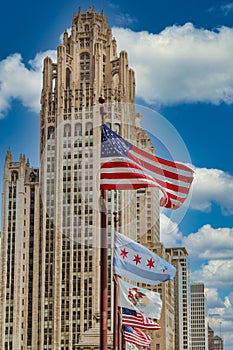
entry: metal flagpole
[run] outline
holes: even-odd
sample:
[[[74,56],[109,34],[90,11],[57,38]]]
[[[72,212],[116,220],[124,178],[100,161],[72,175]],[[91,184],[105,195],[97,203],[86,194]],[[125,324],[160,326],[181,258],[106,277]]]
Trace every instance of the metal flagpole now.
[[[101,232],[100,245],[101,243],[100,250],[100,270],[101,268],[100,275],[100,310],[101,308],[100,317],[100,350],[108,350],[108,330],[107,326],[108,314],[108,280],[107,257],[107,220],[106,197],[106,190],[101,190]],[[104,121],[104,115],[106,114],[103,105],[100,108],[100,113],[102,117],[102,124]],[[99,103],[103,104],[106,100],[101,96],[99,99]]]
[[[101,248],[100,265],[101,270],[100,285],[101,283],[100,292],[100,306],[101,310],[100,321],[100,350],[107,350],[108,346],[107,331],[108,331],[107,327],[108,309],[108,286],[107,282],[108,277],[107,264],[107,229],[106,220],[107,214],[105,202],[106,198],[106,191],[101,189],[101,245],[100,250]]]
[[[118,275],[115,274],[114,277],[114,329],[113,348],[114,350],[118,350],[120,345],[119,338],[120,335],[119,330],[120,325],[119,318],[118,298]],[[114,217],[114,231],[118,230],[117,229],[117,223],[118,221],[117,212],[115,212],[113,213]]]

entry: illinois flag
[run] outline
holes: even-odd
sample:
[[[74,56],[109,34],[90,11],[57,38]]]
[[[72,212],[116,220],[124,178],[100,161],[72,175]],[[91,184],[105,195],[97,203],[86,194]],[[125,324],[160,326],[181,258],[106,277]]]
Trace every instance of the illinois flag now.
[[[101,151],[101,174],[100,185],[101,189],[112,190],[134,190],[145,187],[158,187],[163,195],[159,204],[168,208],[175,209],[179,208],[187,198],[193,179],[194,171],[189,167],[181,163],[169,161],[158,157],[142,150],[131,144],[113,131],[104,124],[102,126]]]
[[[170,264],[165,260],[161,258],[156,254],[152,252],[148,249],[142,245],[119,233],[115,232],[114,239],[114,246],[113,269],[114,273],[120,276],[125,277],[133,281],[138,282],[145,283],[151,285],[156,285],[162,282],[173,279],[175,275],[176,271],[175,267]]]
[[[139,287],[130,284],[126,282],[119,278],[118,279],[118,306],[124,308],[131,309],[129,310],[134,310],[144,316],[153,319],[159,319],[161,314],[162,302],[159,293],[155,292]]]
[[[137,346],[134,344],[127,342],[125,342],[125,350],[138,350]]]

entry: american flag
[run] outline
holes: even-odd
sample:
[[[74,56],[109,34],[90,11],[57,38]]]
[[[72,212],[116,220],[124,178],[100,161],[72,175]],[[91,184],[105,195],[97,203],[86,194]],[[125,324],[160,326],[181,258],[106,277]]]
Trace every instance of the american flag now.
[[[151,337],[147,334],[140,330],[140,329],[128,326],[124,326],[123,329],[124,340],[127,342],[141,346],[148,348],[150,345],[151,341]]]
[[[135,310],[131,310],[126,308],[122,308],[122,325],[125,326],[130,326],[137,327],[142,329],[153,330],[157,330],[161,329],[160,325],[151,319],[143,316],[143,315]]]
[[[134,190],[146,187],[159,187],[163,194],[163,197],[159,204],[168,208],[176,209],[180,207],[187,198],[193,179],[194,171],[189,167],[183,164],[166,160],[146,152],[131,144],[113,131],[104,124],[102,126],[101,153],[101,178],[100,185],[101,189],[112,190]]]

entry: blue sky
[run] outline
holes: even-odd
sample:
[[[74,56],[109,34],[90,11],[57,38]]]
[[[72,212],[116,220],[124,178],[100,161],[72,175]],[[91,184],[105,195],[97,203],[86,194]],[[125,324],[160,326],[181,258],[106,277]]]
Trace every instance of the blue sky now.
[[[233,141],[232,133],[233,127],[233,2],[201,0],[191,2],[183,1],[163,0],[142,2],[118,1],[45,1],[31,2],[24,0],[20,2],[4,2],[1,8],[0,19],[1,39],[0,62],[0,176],[2,180],[5,155],[8,147],[12,150],[14,161],[18,160],[19,154],[24,153],[30,160],[32,166],[39,166],[39,106],[42,58],[46,55],[54,56],[62,32],[71,26],[73,13],[78,11],[78,5],[84,11],[93,5],[98,13],[103,7],[118,44],[118,51],[125,49],[129,55],[129,64],[135,70],[136,80],[137,104],[158,112],[165,125],[169,124],[174,136],[174,154],[181,140],[185,146],[184,158],[179,161],[187,161],[186,152],[196,172],[195,180],[189,206],[177,214],[172,214],[165,211],[161,214],[161,238],[166,246],[177,245],[185,245],[189,252],[193,282],[204,282],[207,289],[208,307],[209,314],[219,314],[219,317],[210,317],[210,324],[219,335],[220,323],[226,350],[231,350],[233,343],[233,281],[232,277],[233,261],[233,163],[232,159]],[[151,124],[145,119],[142,124],[155,136],[159,138],[155,117]]]

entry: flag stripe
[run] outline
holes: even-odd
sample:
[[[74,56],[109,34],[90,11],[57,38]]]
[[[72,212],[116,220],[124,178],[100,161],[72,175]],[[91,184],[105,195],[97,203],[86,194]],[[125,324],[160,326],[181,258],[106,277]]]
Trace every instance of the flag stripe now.
[[[134,184],[135,183],[129,184],[113,184],[107,183],[109,184],[103,184],[101,185],[101,189],[106,190],[136,190],[142,188],[148,188],[148,182],[144,183],[140,182],[142,183]],[[150,187],[158,187],[154,185],[152,183]]]
[[[127,163],[119,158],[106,158],[108,159],[101,163],[101,172],[102,174],[109,173],[113,174],[116,170],[117,168],[117,172],[116,176],[120,173],[134,172],[140,174],[145,174],[145,170],[144,170],[139,166],[129,160]],[[164,186],[171,184],[177,185],[178,188],[183,187],[189,189],[190,185],[190,184],[184,181],[173,179],[172,178],[166,181],[163,180],[165,180],[164,176],[162,176],[158,174],[156,180],[153,176],[153,172],[148,171],[146,174],[149,178],[150,175],[154,180],[160,181],[162,182]]]
[[[143,275],[143,279],[148,282],[144,282],[149,284],[153,283],[153,285],[156,285],[171,279],[169,274],[161,273],[157,273],[149,270],[147,271],[146,272],[145,268],[140,268],[140,266],[139,265],[135,265],[135,266],[130,263],[122,260],[124,259],[118,260],[116,263],[116,258],[114,258],[113,261],[113,265],[116,266],[117,263],[117,269],[115,268],[115,273],[116,271],[119,276],[123,276],[128,274],[129,275],[124,277],[126,277],[134,279],[135,281],[142,282],[140,281],[142,280],[138,281],[140,275]],[[124,273],[126,269],[127,273]],[[134,277],[138,275],[138,277]]]
[[[129,171],[128,168],[118,168],[118,172],[116,175],[112,168],[106,168],[106,170],[101,172],[101,179],[120,179],[124,178],[128,179],[130,178],[134,178],[138,177],[138,173],[128,172]],[[166,188],[172,191],[181,193],[186,194],[188,194],[189,190],[189,188],[188,187],[184,187],[178,186],[174,184],[170,183],[166,183],[158,179],[157,180],[156,182],[162,187],[165,187],[166,185]],[[142,173],[142,177],[144,177],[149,179],[149,176],[147,176]],[[151,180],[155,182],[155,181],[152,176],[151,179]]]
[[[138,157],[138,155],[130,152],[129,151],[128,156],[129,158],[136,162],[140,163],[141,166],[146,169],[152,172],[152,173],[160,175],[166,177],[164,178],[179,180],[190,183],[191,181],[192,183],[192,177],[183,175],[182,174],[177,172],[178,171],[173,172],[160,167],[160,164],[155,161],[152,163],[148,163],[148,162],[147,158],[146,160],[142,158]],[[177,167],[176,170],[178,170]]]
[[[125,169],[126,172],[130,170],[131,169],[136,172],[136,170],[137,170],[139,174],[145,173],[145,168],[144,170],[141,166],[137,164],[129,157],[127,162],[125,161],[125,157],[113,157],[109,158],[105,157],[107,158],[102,159],[101,165],[101,169],[105,169],[100,171],[102,172],[106,172],[107,168],[112,169],[112,173],[114,170],[114,168],[117,168],[117,174],[120,170],[120,168]],[[188,177],[183,177],[182,179],[181,175],[178,179],[176,179],[172,177],[169,178],[164,176],[164,172],[162,170],[157,172],[156,180],[159,179],[165,183],[169,183],[171,182],[180,186],[180,185],[185,186],[188,188],[190,187],[190,181],[186,181]],[[155,180],[154,176],[153,176],[155,172],[150,170],[148,165],[147,174],[148,175],[152,176]],[[167,181],[163,180],[167,179]],[[168,171],[167,174],[169,173]]]
[[[176,162],[172,162],[158,157],[143,150],[133,145],[131,149],[133,151],[134,149],[136,153],[141,155],[141,156],[149,159],[154,161],[155,159],[162,165],[175,168],[190,173],[190,171],[193,172],[193,170],[181,163]]]

